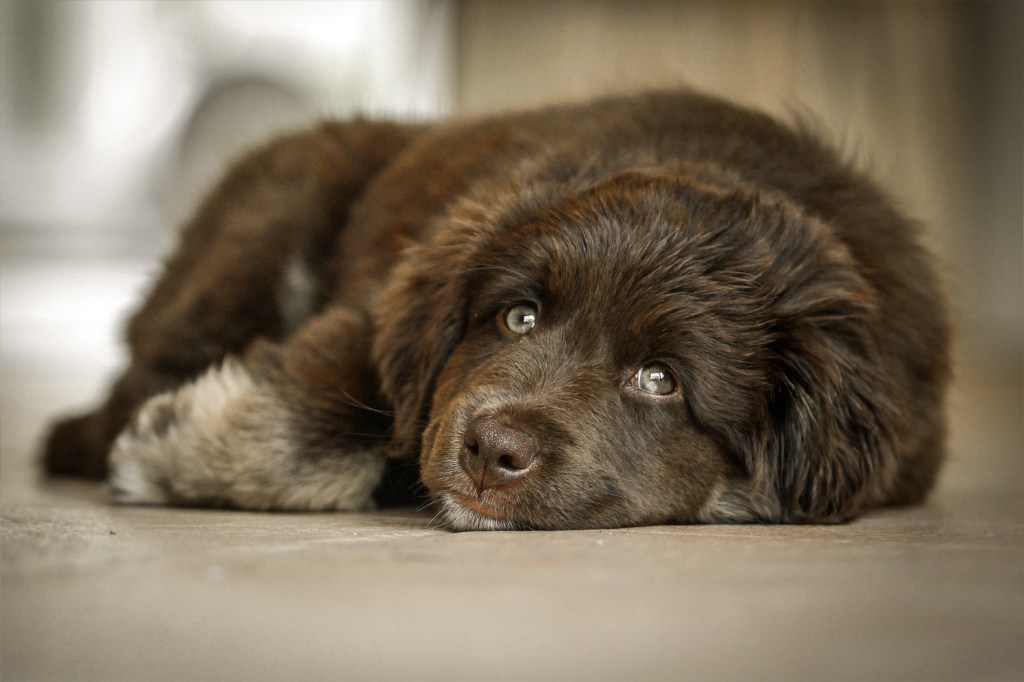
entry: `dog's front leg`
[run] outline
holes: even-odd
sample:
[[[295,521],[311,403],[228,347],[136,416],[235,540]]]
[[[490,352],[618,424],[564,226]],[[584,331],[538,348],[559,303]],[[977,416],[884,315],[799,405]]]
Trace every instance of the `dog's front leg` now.
[[[372,494],[384,473],[385,459],[381,452],[392,422],[378,395],[376,377],[369,360],[370,324],[359,312],[335,309],[317,318],[282,347],[259,341],[243,358],[229,357],[196,380],[174,391],[153,397],[137,411],[116,441],[112,453],[110,483],[115,500],[123,503],[237,507],[247,509],[301,510],[362,509],[372,505]]]

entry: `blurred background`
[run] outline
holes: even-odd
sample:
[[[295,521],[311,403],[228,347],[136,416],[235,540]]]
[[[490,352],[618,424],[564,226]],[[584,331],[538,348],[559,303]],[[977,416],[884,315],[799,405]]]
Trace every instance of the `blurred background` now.
[[[173,246],[176,227],[232,157],[274,134],[325,118],[359,115],[430,121],[653,87],[689,85],[788,117],[807,116],[926,226],[926,236],[939,254],[957,311],[960,375],[981,376],[1021,415],[1022,247],[1024,240],[1022,152],[1022,3],[1015,2],[675,2],[664,0],[522,0],[511,2],[432,0],[259,1],[203,0],[3,0],[0,6],[0,410],[4,470],[29,459],[44,416],[94,400],[123,360],[118,330],[133,303],[156,273],[160,256]],[[3,476],[4,495],[17,494],[11,476]]]

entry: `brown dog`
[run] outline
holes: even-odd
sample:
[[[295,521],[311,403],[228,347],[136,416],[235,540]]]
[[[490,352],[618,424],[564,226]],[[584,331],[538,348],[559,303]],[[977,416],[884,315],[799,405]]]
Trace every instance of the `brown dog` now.
[[[915,229],[880,192],[807,132],[791,130],[763,115],[691,93],[660,93],[434,127],[366,123],[334,124],[276,142],[237,165],[186,228],[180,248],[127,331],[133,360],[101,410],[57,425],[47,446],[51,473],[102,476],[108,470],[117,501],[273,509],[360,509],[372,504],[373,492],[405,485],[385,463],[419,458],[419,474],[450,529],[603,527],[685,521],[837,522],[872,506],[919,502],[932,487],[944,450],[943,400],[949,374],[947,317],[928,256],[915,241]]]

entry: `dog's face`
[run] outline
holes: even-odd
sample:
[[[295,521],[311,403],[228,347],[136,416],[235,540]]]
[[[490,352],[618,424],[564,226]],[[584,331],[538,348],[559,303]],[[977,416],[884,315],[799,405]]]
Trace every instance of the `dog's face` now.
[[[753,453],[779,423],[771,424],[782,341],[767,297],[784,298],[792,273],[780,273],[780,249],[801,247],[818,265],[847,258],[805,235],[809,226],[778,208],[669,181],[628,177],[607,182],[536,216],[501,227],[474,231],[456,267],[417,303],[430,308],[405,330],[432,336],[411,350],[420,366],[434,366],[419,375],[421,405],[429,405],[420,458],[422,478],[451,528],[591,528],[716,518],[728,514],[756,519],[755,498],[770,506],[779,500]],[[723,495],[741,489],[743,502],[723,502]],[[422,273],[409,290],[429,289]]]
[[[701,354],[692,347],[710,321],[702,312],[706,307],[678,267],[685,250],[685,225],[624,224],[624,216],[608,217],[580,205],[576,214],[562,214],[522,227],[480,253],[468,293],[465,331],[438,378],[421,457],[423,481],[442,506],[449,524],[459,527],[603,527],[695,517],[714,485],[732,469],[721,449],[693,417],[688,388]]]

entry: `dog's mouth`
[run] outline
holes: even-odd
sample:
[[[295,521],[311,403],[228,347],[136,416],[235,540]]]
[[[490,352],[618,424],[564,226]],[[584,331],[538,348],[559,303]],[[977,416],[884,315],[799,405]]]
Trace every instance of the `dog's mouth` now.
[[[445,524],[449,528],[456,531],[471,530],[513,530],[520,527],[509,516],[506,512],[497,506],[482,499],[465,495],[452,491],[442,491],[436,495],[436,500]]]
[[[468,510],[493,520],[498,521],[508,521],[507,516],[498,508],[482,500],[457,494],[452,494],[452,499],[460,505]]]
[[[494,418],[493,413],[476,405],[452,409],[426,427],[423,438],[423,455],[421,459],[421,477],[432,497],[441,524],[452,530],[503,530],[522,529],[528,526],[522,519],[524,509],[517,504],[518,492],[525,486],[529,486],[535,472],[536,444],[532,437]]]

